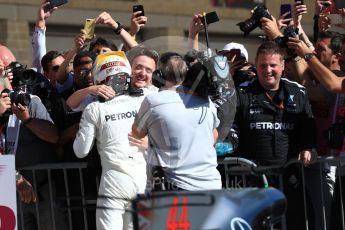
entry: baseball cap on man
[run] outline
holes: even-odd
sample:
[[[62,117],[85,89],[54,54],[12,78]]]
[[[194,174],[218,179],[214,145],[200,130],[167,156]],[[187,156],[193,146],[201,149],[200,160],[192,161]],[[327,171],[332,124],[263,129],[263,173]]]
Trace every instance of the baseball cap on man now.
[[[106,82],[112,78],[114,76],[124,75],[129,76],[131,75],[131,67],[129,62],[124,52],[120,51],[110,51],[112,52],[108,52],[101,54],[99,54],[96,59],[93,66],[93,71],[94,83],[97,84],[101,84],[105,81]]]
[[[233,42],[226,44],[223,49],[218,52],[221,53],[221,54],[229,51],[233,49],[239,49],[241,52],[241,56],[245,58],[248,62],[248,53],[245,47],[241,44]]]

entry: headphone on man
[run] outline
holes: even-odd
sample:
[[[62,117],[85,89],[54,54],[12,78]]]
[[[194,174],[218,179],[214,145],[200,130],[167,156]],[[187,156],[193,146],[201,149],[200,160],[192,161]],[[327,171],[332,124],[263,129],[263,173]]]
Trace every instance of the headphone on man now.
[[[159,60],[159,62],[160,68],[156,68],[158,69],[154,71],[152,75],[152,83],[155,87],[159,88],[163,87],[166,83],[166,79],[165,74],[167,71],[165,68],[169,60],[173,58],[179,58],[183,59],[183,57],[179,54],[175,52],[167,52],[163,54],[162,55]]]

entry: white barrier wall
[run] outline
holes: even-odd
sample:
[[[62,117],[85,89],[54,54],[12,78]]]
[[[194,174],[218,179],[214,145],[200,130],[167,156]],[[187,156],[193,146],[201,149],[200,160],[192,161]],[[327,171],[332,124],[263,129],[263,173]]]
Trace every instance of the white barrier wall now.
[[[16,218],[17,209],[16,206],[16,197],[15,174],[15,159],[14,155],[0,155],[0,230],[10,230],[17,229]]]

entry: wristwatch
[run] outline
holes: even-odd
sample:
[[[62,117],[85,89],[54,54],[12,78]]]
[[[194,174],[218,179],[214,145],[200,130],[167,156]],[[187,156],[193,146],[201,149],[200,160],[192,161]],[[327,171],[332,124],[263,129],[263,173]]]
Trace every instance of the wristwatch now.
[[[304,57],[303,57],[305,60],[307,62],[313,58],[314,56],[315,58],[315,54],[313,53],[308,53],[304,54]]]
[[[120,35],[121,32],[124,27],[123,26],[119,21],[116,21],[116,22],[118,26],[116,29],[114,29],[115,34]]]

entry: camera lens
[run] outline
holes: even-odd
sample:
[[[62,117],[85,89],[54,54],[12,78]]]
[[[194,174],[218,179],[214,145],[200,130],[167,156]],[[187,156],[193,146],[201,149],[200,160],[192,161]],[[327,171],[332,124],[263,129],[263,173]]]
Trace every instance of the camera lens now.
[[[255,29],[258,25],[255,19],[256,18],[250,18],[243,22],[238,23],[237,25],[239,26],[241,31],[244,32],[245,35],[249,34],[249,33]]]

